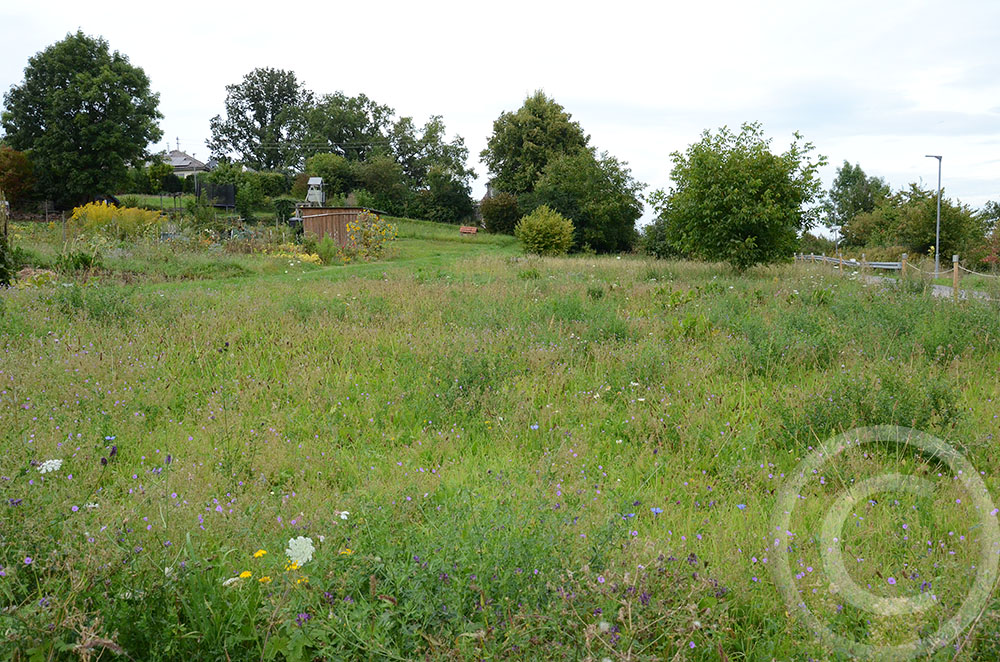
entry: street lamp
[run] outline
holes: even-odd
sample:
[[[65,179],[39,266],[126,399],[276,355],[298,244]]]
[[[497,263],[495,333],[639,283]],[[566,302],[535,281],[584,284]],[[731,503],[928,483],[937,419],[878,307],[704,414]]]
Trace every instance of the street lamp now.
[[[939,259],[940,247],[940,229],[941,207],[941,171],[942,155],[924,155],[928,158],[937,158],[939,167],[938,172],[937,216],[935,254],[935,277],[938,277],[940,263]]]

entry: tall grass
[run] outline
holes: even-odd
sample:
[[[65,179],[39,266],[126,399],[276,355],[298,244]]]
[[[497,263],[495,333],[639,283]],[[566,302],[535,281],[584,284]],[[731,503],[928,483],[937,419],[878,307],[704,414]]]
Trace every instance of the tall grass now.
[[[401,240],[390,261],[365,265],[255,269],[234,279],[78,283],[0,292],[0,479],[2,484],[0,648],[9,659],[70,658],[120,649],[135,659],[632,659],[756,660],[832,658],[786,611],[767,571],[774,492],[816,441],[859,425],[890,423],[919,427],[960,445],[994,490],[999,315],[991,303],[954,303],[862,283],[805,265],[763,269],[740,278],[714,265],[593,257],[523,260],[504,237],[464,237],[430,224],[399,222]],[[938,502],[903,497],[860,508],[846,537],[855,579],[889,596],[917,594],[930,576],[941,606],[900,625],[841,608],[821,580],[815,547],[797,547],[809,604],[842,631],[873,641],[903,641],[912,629],[935,627],[968,585],[973,519],[955,500],[953,481],[937,481]],[[846,457],[834,484],[900,464],[932,477],[940,467],[887,446]],[[1000,629],[989,615],[958,659],[986,656]],[[282,550],[296,536],[310,536],[317,549],[311,562],[289,570]],[[823,515],[811,492],[797,523],[808,531]],[[41,474],[40,462],[63,459],[59,471]],[[904,541],[902,523],[920,531]],[[136,253],[134,272],[151,256]]]

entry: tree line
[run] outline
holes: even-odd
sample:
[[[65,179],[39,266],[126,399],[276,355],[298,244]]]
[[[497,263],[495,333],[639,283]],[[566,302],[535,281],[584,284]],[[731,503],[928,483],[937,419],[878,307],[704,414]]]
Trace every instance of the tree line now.
[[[789,259],[794,251],[827,241],[809,232],[822,223],[847,247],[896,247],[924,253],[932,243],[937,198],[917,184],[893,193],[882,180],[845,161],[829,191],[824,194],[817,172],[827,161],[797,132],[787,150],[776,152],[759,122],[704,132],[698,142],[670,155],[672,187],[645,194],[646,185],[634,179],[627,163],[594,146],[588,134],[564,107],[540,90],[526,98],[518,110],[501,112],[479,157],[488,171],[488,191],[478,208],[483,225],[491,232],[513,233],[518,222],[538,209],[572,222],[567,240],[570,251],[606,253],[641,249],[653,255],[724,261],[739,270]],[[471,195],[472,171],[464,138],[449,134],[441,115],[432,116],[422,125],[363,94],[317,93],[307,88],[292,71],[258,67],[227,88],[223,111],[211,119],[208,146],[220,166],[207,177],[210,181],[237,185],[237,206],[246,217],[264,200],[302,196],[308,176],[323,177],[329,198],[403,215],[445,222],[471,222],[478,209]],[[64,207],[119,191],[185,190],[192,182],[179,180],[147,147],[161,139],[159,100],[144,72],[102,39],[75,32],[29,59],[22,82],[9,88],[0,117],[0,187],[15,205],[35,199],[49,199]],[[997,202],[975,211],[959,201],[942,200],[942,251],[963,253],[985,262],[997,261]],[[646,201],[657,215],[641,232],[636,226]]]

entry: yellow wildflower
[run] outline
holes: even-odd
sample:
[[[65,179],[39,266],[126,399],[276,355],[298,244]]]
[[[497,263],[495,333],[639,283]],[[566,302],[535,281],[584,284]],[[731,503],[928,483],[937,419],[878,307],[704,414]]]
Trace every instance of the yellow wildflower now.
[[[308,577],[300,577],[296,580],[296,584],[308,583]]]
[[[271,582],[272,581],[270,577],[268,576],[262,576],[258,581],[263,584],[266,584]]]
[[[341,555],[350,555],[354,553],[353,549],[348,548],[344,548],[339,551],[340,556]]]
[[[266,550],[262,549],[258,549],[253,555],[254,558],[260,558],[267,554]]]
[[[252,576],[252,572],[248,571],[244,571],[240,573],[239,577],[243,579],[249,578]]]

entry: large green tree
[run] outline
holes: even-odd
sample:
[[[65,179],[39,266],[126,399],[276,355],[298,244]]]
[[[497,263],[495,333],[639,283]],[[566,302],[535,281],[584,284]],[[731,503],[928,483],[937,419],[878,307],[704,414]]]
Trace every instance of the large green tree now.
[[[333,153],[352,161],[362,161],[372,154],[388,152],[390,145],[389,136],[393,123],[394,110],[387,105],[379,104],[362,93],[355,97],[349,97],[339,91],[333,94],[324,95],[316,101],[307,105],[304,115],[304,135],[302,147],[304,157],[322,153]]]
[[[305,130],[305,114],[311,103],[312,95],[297,79],[294,72],[269,68],[257,68],[246,75],[241,82],[226,87],[225,117],[218,115],[211,119],[211,137],[207,144],[215,158],[235,156],[237,160],[255,169],[273,170],[300,165],[302,157],[302,143]]]
[[[9,202],[13,205],[23,202],[34,192],[36,181],[33,167],[29,158],[25,153],[0,145],[0,190],[5,193]]]
[[[923,189],[916,184],[911,184],[908,189],[896,193],[878,202],[872,211],[858,214],[844,226],[844,237],[849,244],[860,246],[899,246],[913,253],[927,254],[935,247],[937,235],[937,191]],[[989,223],[987,218],[959,201],[948,200],[942,190],[940,234],[940,243],[942,255],[962,254],[982,244],[989,230]]]
[[[634,180],[626,164],[605,153],[598,158],[588,149],[574,153],[560,155],[549,162],[537,183],[534,192],[524,197],[532,202],[528,207],[544,204],[573,221],[574,229],[574,245],[576,249],[591,249],[599,253],[631,250],[637,237],[635,224],[642,214],[642,190],[645,185]]]
[[[820,196],[821,186],[816,170],[826,162],[823,157],[810,157],[813,146],[796,133],[789,150],[774,155],[760,123],[746,123],[737,134],[724,127],[714,134],[708,131],[684,153],[674,152],[671,175],[674,185],[669,193],[659,190],[649,197],[665,225],[665,231],[671,244],[685,254],[703,259],[725,261],[738,270],[789,259],[796,249],[800,233],[810,228],[815,221],[818,210],[809,206]]]
[[[438,170],[438,180],[442,171],[464,186],[468,186],[475,171],[467,167],[468,150],[461,135],[448,140],[445,124],[441,116],[431,116],[418,133],[411,118],[403,117],[393,125],[389,135],[392,152],[415,188],[424,188],[430,186],[429,176],[432,170]]]
[[[826,226],[832,228],[841,228],[857,215],[873,211],[878,203],[888,197],[892,191],[883,178],[867,176],[858,163],[852,166],[846,159],[838,171],[824,203],[824,214],[823,221]]]
[[[498,190],[518,195],[532,192],[549,162],[561,156],[574,154],[587,149],[589,138],[561,105],[548,97],[540,90],[527,98],[519,110],[515,112],[504,112],[494,121],[493,132],[480,156],[492,176],[492,184]]]
[[[24,82],[12,87],[4,98],[5,109],[0,120],[6,133],[6,141],[12,148],[28,152],[38,178],[41,192],[61,205],[75,204],[96,195],[112,193],[127,181],[129,165],[142,163],[148,146],[163,136],[157,122],[162,116],[158,110],[159,95],[151,92],[149,79],[141,68],[132,65],[126,56],[110,49],[105,39],[88,36],[78,31],[32,57],[24,71]]]

